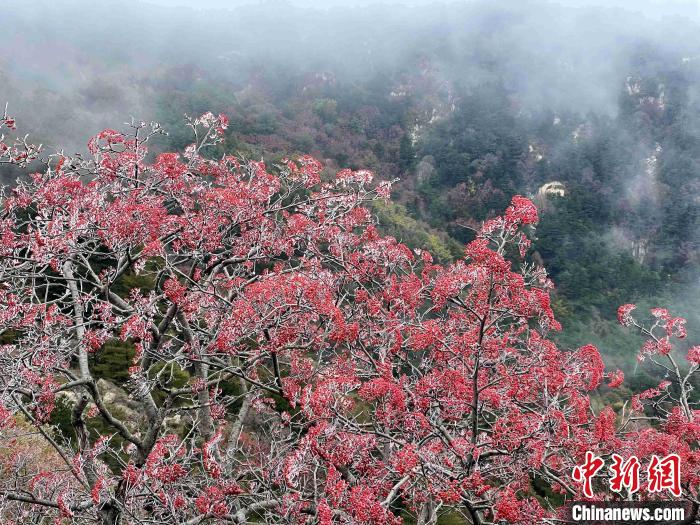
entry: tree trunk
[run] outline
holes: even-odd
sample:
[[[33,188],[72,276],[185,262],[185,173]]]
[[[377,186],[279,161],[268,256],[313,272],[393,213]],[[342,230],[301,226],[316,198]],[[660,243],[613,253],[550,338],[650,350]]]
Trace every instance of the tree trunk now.
[[[421,506],[417,521],[417,525],[437,525],[437,514],[434,502],[431,498]]]

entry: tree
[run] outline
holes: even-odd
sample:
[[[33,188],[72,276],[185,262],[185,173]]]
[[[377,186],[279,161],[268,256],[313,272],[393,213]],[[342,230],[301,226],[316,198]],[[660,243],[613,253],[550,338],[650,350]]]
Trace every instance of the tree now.
[[[685,497],[698,504],[700,422],[690,391],[700,363],[697,346],[688,351],[689,368],[675,361],[669,337],[683,335],[683,321],[660,310],[650,330],[630,318],[630,305],[620,311],[621,322],[639,327],[651,338],[642,355],[668,369],[673,382],[636,397],[617,425],[611,407],[594,414],[589,396],[607,376],[612,388],[624,380],[619,372],[606,373],[598,350],[590,345],[571,351],[558,349],[547,336],[560,328],[549,305],[552,285],[542,268],[511,262],[524,257],[538,212],[530,200],[516,195],[503,216],[487,221],[460,261],[445,267],[434,263],[431,255],[380,235],[365,204],[389,196],[389,183],[374,185],[369,171],[342,170],[331,177],[309,156],[287,161],[275,168],[229,156],[209,160],[204,150],[223,141],[227,118],[209,114],[187,121],[196,141],[181,154],[167,153],[148,161],[146,145],[162,129],[136,122],[128,135],[107,129],[89,142],[90,158],[49,155],[44,168],[5,194],[0,219],[0,331],[10,340],[0,351],[0,418],[3,440],[17,450],[2,456],[0,515],[5,524],[37,522],[123,524],[156,523],[294,523],[397,524],[410,515],[422,524],[434,524],[444,511],[458,512],[467,524],[552,522],[564,512],[532,491],[536,479],[569,500],[583,494],[571,476],[589,451],[603,457],[627,449],[643,459],[667,446],[682,454]],[[98,385],[90,358],[119,341],[134,348],[125,389],[139,408],[138,418],[123,418]],[[70,400],[70,431],[55,423],[57,396]],[[43,444],[51,461],[33,462],[26,435]],[[137,273],[150,285],[120,293],[125,277]]]

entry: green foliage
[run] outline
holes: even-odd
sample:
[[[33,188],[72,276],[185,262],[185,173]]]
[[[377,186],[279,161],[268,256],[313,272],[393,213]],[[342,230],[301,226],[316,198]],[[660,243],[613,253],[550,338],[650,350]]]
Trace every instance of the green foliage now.
[[[558,293],[569,299],[569,306],[579,313],[594,306],[605,313],[607,318],[613,319],[617,306],[633,298],[648,295],[660,287],[662,280],[657,272],[634,259],[631,254],[620,251],[613,238],[607,235],[606,229],[596,222],[597,217],[596,208],[591,205],[584,190],[572,190],[566,198],[555,198],[549,203],[550,209],[543,213],[533,248],[543,258],[548,271],[557,285]]]
[[[17,338],[19,334],[14,330],[5,330],[0,333],[0,345],[10,344],[14,342]]]
[[[72,421],[73,404],[64,396],[58,396],[55,403],[55,407],[51,414],[50,424],[54,429],[53,433],[68,442],[75,444],[76,436]],[[111,436],[111,440],[118,445],[113,450],[119,450],[124,441],[118,434],[113,434],[113,427],[107,424],[99,415],[94,418],[87,418],[87,412],[83,412],[83,417],[91,440],[95,440],[100,436]],[[119,472],[121,469],[121,465],[128,461],[127,453],[123,453],[119,458],[109,455],[99,456],[113,472]],[[110,407],[114,417],[123,418],[119,407]]]
[[[123,385],[129,378],[129,374],[128,370],[132,363],[135,354],[135,350],[132,343],[113,339],[106,342],[100,350],[89,356],[91,369],[93,374],[96,379],[105,379],[117,385]]]
[[[146,291],[154,289],[155,282],[152,275],[148,274],[136,274],[132,272],[127,272],[116,282],[113,291],[121,296],[126,296],[132,290],[136,288]]]
[[[328,123],[335,121],[337,117],[337,108],[338,104],[335,100],[327,98],[318,98],[313,103],[313,111],[319,116],[323,122]]]
[[[427,249],[437,261],[448,262],[460,257],[463,253],[463,246],[444,234],[436,231],[425,224],[418,221],[409,216],[407,210],[402,206],[395,203],[374,203],[373,208],[377,215],[383,233],[393,236],[410,247]]]
[[[399,148],[398,165],[402,173],[410,170],[414,168],[416,163],[416,153],[410,137],[408,134],[404,134],[400,141]]]
[[[382,179],[403,178],[395,190],[396,204],[374,206],[382,231],[415,248],[428,248],[441,263],[463,256],[463,244],[473,239],[473,230],[484,220],[502,211],[515,193],[535,198],[542,184],[558,180],[567,188],[565,197],[537,197],[541,217],[531,255],[546,267],[556,285],[555,306],[570,333],[568,342],[584,342],[588,334],[599,341],[607,359],[617,362],[617,355],[632,353],[625,342],[600,322],[614,319],[617,305],[666,295],[668,299],[698,278],[700,215],[696,193],[700,178],[700,105],[693,91],[697,79],[687,67],[677,67],[653,49],[641,49],[631,58],[629,76],[639,80],[639,91],[636,95],[620,82],[617,113],[601,111],[584,114],[574,107],[564,110],[546,102],[539,108],[526,106],[513,85],[499,73],[498,64],[483,64],[485,74],[462,84],[456,79],[433,74],[431,67],[457,58],[436,44],[360,80],[315,68],[300,72],[296,66],[269,65],[252,69],[233,81],[191,65],[162,70],[156,81],[157,119],[174,133],[155,149],[181,148],[193,140],[187,134],[180,135],[182,114],[197,115],[207,111],[227,113],[232,123],[221,151],[265,159],[270,164],[297,153],[311,153],[334,168],[370,168]],[[151,289],[154,284],[150,277],[127,274],[113,288],[121,296],[133,288]],[[434,169],[417,174],[418,160],[428,157]],[[647,175],[649,155],[658,151],[654,176]],[[653,107],[663,94],[665,108]],[[445,98],[444,86],[450,85],[450,98]],[[689,314],[682,304],[678,315]]]
[[[64,396],[58,396],[56,399],[54,408],[51,414],[50,423],[55,429],[57,435],[64,436],[64,437],[73,441],[75,440],[75,433],[71,423],[72,411],[72,406]]]
[[[153,391],[154,401],[158,404],[162,403],[166,396],[165,392],[163,388],[169,390],[182,388],[190,382],[190,374],[175,363],[165,363],[161,362],[155,364],[149,369],[148,374],[149,378],[153,380],[157,380],[157,383],[161,388]]]
[[[563,494],[553,492],[551,489],[551,484],[539,477],[533,477],[531,480],[531,491],[535,498],[536,498],[546,505],[548,505],[557,508],[564,504],[565,500]]]

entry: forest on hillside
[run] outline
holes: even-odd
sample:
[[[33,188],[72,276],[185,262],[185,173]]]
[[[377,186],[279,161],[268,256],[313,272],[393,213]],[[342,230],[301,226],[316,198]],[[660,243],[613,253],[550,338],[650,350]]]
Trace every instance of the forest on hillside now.
[[[667,4],[651,11],[633,7],[501,2],[316,9],[277,2],[239,6],[233,11],[127,4],[119,14],[100,4],[89,7],[73,1],[17,4],[4,12],[8,29],[0,38],[17,49],[0,60],[3,98],[23,120],[23,130],[45,144],[81,151],[91,133],[130,119],[155,120],[172,132],[161,145],[163,150],[186,146],[188,136],[178,133],[184,114],[226,113],[232,122],[223,149],[274,162],[295,153],[311,153],[333,167],[367,168],[385,180],[400,179],[392,206],[378,209],[383,229],[410,245],[431,248],[443,262],[457,257],[476,226],[503,209],[515,193],[535,197],[543,212],[533,255],[547,267],[557,286],[556,306],[574,345],[591,332],[600,340],[604,353],[617,365],[626,362],[632,347],[622,348],[618,333],[606,322],[621,302],[671,302],[696,325],[699,249],[699,48],[692,8]],[[185,30],[187,39],[174,36]]]
[[[259,161],[281,172],[286,199],[312,199],[312,190],[285,179],[290,158],[324,182],[348,168],[355,180],[368,169],[379,183],[391,183],[391,200],[370,198],[361,183],[357,199],[365,201],[380,233],[433,258],[410,263],[416,276],[434,261],[446,268],[456,268],[498,217],[520,212],[519,197],[537,206],[538,223],[526,215],[516,226],[531,234],[531,246],[522,266],[525,276],[531,263],[545,268],[554,288],[541,314],[549,324],[551,311],[564,328],[550,336],[558,346],[576,352],[590,342],[597,346],[608,369],[621,369],[626,381],[591,394],[592,406],[625,411],[625,396],[657,387],[673,370],[644,368],[639,350],[648,333],[632,334],[618,316],[619,305],[637,304],[640,311],[662,304],[687,320],[688,339],[677,343],[683,352],[699,341],[700,329],[700,11],[692,2],[555,2],[546,0],[335,4],[326,6],[282,1],[220,3],[177,6],[168,2],[127,1],[116,10],[111,2],[8,0],[1,13],[0,98],[24,135],[54,155],[45,165],[60,175],[64,156],[78,174],[102,143],[129,143],[116,132],[101,135],[88,149],[88,141],[104,129],[151,129],[138,122],[159,122],[143,156],[157,170],[178,169],[160,154],[188,150],[196,125],[218,130],[207,159],[236,157],[253,174]],[[122,387],[133,381],[132,364],[142,353],[131,332],[121,340],[105,337],[85,362],[95,377]],[[158,253],[144,274],[126,269],[111,286],[118,302],[160,289],[174,305],[161,262],[183,272],[183,264]],[[0,181],[10,189],[26,184],[39,194],[42,186],[28,175],[41,164],[0,163]],[[288,409],[276,360],[261,380],[272,394],[267,403]],[[180,362],[157,369],[157,377],[170,374],[173,393],[194,381],[195,373]],[[250,271],[259,277],[294,259],[275,255]],[[221,383],[231,406],[242,412],[238,382]],[[70,406],[58,405],[57,427],[72,435]],[[95,279],[113,263],[95,247]],[[1,343],[13,345],[21,329],[0,332]],[[188,323],[166,309],[161,322]],[[105,193],[118,201],[122,189],[105,184]],[[333,245],[329,232],[307,242]],[[224,163],[204,172],[218,182],[217,170],[231,167]],[[553,496],[533,478],[538,498]],[[159,407],[171,392],[165,388],[154,401]],[[118,445],[128,447],[129,433],[123,431]],[[350,229],[371,224],[354,217]],[[323,164],[316,172],[306,154]],[[689,385],[695,402],[700,385]],[[273,210],[282,217],[286,202]],[[138,413],[130,398],[122,403]]]

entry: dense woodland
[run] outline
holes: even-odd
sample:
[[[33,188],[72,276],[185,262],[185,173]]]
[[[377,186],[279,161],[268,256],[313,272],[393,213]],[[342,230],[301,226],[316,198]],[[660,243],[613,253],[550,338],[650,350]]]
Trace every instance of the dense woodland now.
[[[682,4],[488,1],[314,7],[287,1],[229,2],[227,9],[134,2],[11,0],[0,11],[0,101],[9,103],[0,123],[1,220],[0,359],[0,517],[14,516],[12,523],[146,523],[270,523],[475,524],[556,522],[561,502],[582,496],[566,483],[587,448],[607,458],[617,452],[642,458],[678,449],[696,515],[698,471],[700,318],[700,13]],[[44,152],[15,157],[25,132]]]
[[[311,153],[330,168],[369,168],[383,181],[398,178],[392,203],[374,207],[383,231],[414,247],[427,247],[444,263],[456,259],[480,223],[504,209],[514,194],[528,195],[540,206],[541,218],[532,258],[546,266],[556,286],[554,309],[565,326],[561,343],[574,345],[595,339],[609,364],[625,368],[632,382],[650,381],[630,366],[638,342],[624,338],[612,322],[617,305],[625,302],[666,303],[688,317],[691,334],[698,325],[697,306],[700,216],[700,126],[697,48],[691,19],[654,18],[613,8],[571,8],[541,3],[538,10],[510,3],[314,10],[275,2],[228,12],[163,8],[132,4],[116,15],[102,5],[85,10],[80,2],[67,2],[60,7],[44,4],[46,16],[37,21],[31,7],[15,8],[3,42],[22,42],[18,52],[0,61],[1,95],[23,118],[24,130],[51,146],[61,143],[80,151],[85,141],[75,130],[97,130],[134,117],[159,121],[171,133],[157,146],[163,151],[185,147],[191,138],[181,131],[183,114],[226,113],[232,122],[220,150],[274,163],[298,153]],[[73,19],[75,28],[67,33],[48,20]],[[23,36],[30,27],[38,27],[42,36],[32,40]],[[548,16],[558,18],[559,30],[546,26]],[[2,175],[10,182],[17,172],[6,169]],[[177,39],[177,31],[186,31],[190,38]]]

